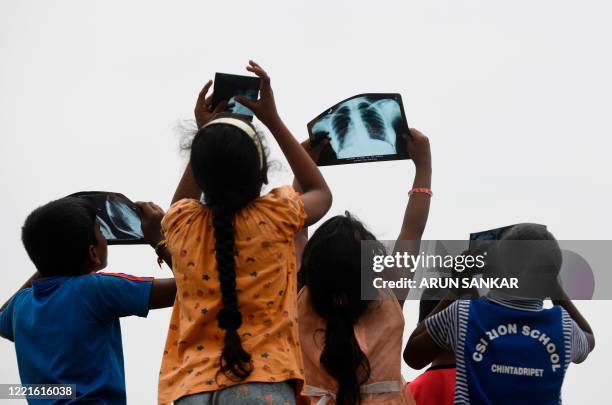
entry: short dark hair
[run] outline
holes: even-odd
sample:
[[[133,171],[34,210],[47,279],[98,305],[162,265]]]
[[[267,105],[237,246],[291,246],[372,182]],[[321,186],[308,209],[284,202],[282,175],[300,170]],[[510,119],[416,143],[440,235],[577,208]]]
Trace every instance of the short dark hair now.
[[[508,245],[503,245],[506,258],[511,259],[513,266],[524,271],[538,271],[547,273],[555,278],[558,274],[562,264],[562,253],[556,238],[547,230],[546,226],[532,223],[521,223],[514,226],[504,232],[501,238],[502,244],[506,241],[525,241],[523,244],[513,245],[512,242],[506,242]]]
[[[81,275],[86,269],[89,246],[97,243],[95,236],[96,214],[95,208],[84,199],[73,197],[66,197],[48,203],[36,209],[28,215],[22,228],[22,241],[29,256],[41,275],[46,276],[69,275]]]

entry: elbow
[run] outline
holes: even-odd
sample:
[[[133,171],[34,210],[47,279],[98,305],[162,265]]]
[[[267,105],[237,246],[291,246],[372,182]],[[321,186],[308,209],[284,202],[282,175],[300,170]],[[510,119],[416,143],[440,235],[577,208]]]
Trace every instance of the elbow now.
[[[595,347],[595,339],[594,334],[590,334],[591,335],[588,335],[589,353],[593,351]]]
[[[403,358],[407,365],[413,369],[418,370],[422,369],[430,363],[418,355],[418,351],[411,347],[410,340],[405,349],[403,354]]]
[[[330,189],[328,188],[326,189],[325,202],[325,212],[327,213],[330,209],[333,203],[333,194],[332,194]]]

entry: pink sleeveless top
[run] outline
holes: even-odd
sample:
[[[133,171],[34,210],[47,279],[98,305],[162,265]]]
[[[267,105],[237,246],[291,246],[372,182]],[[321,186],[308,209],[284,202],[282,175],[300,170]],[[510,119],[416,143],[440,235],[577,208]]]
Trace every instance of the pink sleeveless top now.
[[[354,328],[355,334],[362,350],[367,355],[371,368],[370,379],[361,387],[362,395],[362,404],[381,404],[410,405],[416,403],[404,388],[405,384],[401,374],[401,357],[404,323],[403,312],[395,296],[389,292],[389,296],[382,300],[372,302],[370,309],[356,324]],[[329,405],[335,404],[335,395],[338,385],[334,378],[329,375],[319,361],[324,344],[324,331],[327,323],[316,314],[310,303],[308,289],[303,287],[298,296],[298,314],[300,339],[305,369],[305,387],[302,394],[306,396],[310,404]]]

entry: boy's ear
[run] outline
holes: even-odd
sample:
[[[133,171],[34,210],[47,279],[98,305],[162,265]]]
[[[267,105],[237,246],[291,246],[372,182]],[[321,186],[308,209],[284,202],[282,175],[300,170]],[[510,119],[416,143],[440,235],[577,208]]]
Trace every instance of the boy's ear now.
[[[90,245],[89,247],[88,254],[88,258],[92,268],[97,269],[102,265],[102,258],[99,256],[95,245]]]

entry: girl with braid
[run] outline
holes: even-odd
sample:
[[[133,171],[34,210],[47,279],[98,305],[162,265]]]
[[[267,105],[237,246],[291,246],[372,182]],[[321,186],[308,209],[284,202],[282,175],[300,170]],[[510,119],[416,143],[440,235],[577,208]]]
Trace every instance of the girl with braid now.
[[[317,229],[308,241],[306,228],[297,237],[298,255],[303,248],[300,275],[304,285],[298,296],[298,312],[300,336],[305,368],[305,393],[311,404],[344,405],[367,404],[384,404],[405,405],[414,404],[413,397],[405,391],[401,371],[401,357],[404,320],[402,309],[407,291],[379,290],[380,299],[373,301],[362,299],[362,279],[361,266],[362,256],[385,255],[384,248],[360,221],[348,213],[328,219]],[[395,251],[406,250],[410,254],[418,254],[419,245],[428,217],[431,194],[431,156],[428,137],[412,128],[406,145],[416,169]],[[318,149],[305,145],[315,159]],[[302,180],[296,177],[294,185],[298,190]],[[361,241],[370,241],[367,246]]]
[[[315,223],[328,211],[333,198],[316,165],[286,127],[278,115],[268,75],[257,63],[250,61],[247,69],[261,78],[260,100],[253,102],[240,98],[236,100],[249,108],[270,131],[280,146],[302,188],[301,196],[290,185],[278,188],[260,197],[262,185],[267,182],[267,163],[260,137],[250,122],[233,115],[219,114],[223,104],[211,112],[211,97],[206,95],[212,83],[208,82],[199,96],[195,112],[199,129],[192,143],[189,163],[175,193],[172,205],[162,223],[168,246],[173,256],[173,269],[177,285],[177,298],[174,305],[159,378],[159,403],[192,404],[258,404],[262,403],[293,404],[303,385],[304,374],[297,321],[297,277],[294,236],[303,226]]]

